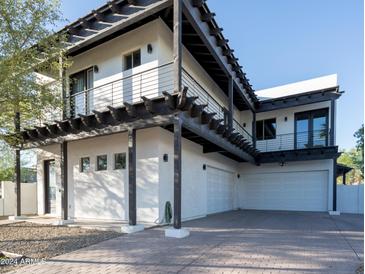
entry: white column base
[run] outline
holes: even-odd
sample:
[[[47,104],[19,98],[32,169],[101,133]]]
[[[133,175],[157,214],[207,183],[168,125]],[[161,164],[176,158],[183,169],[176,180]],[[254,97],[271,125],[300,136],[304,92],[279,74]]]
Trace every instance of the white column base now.
[[[129,234],[139,232],[144,230],[144,225],[138,224],[134,225],[126,225],[121,227],[121,232],[124,233],[125,233]]]
[[[329,213],[328,211],[329,215],[335,216],[339,216],[340,215],[340,211],[329,211]]]
[[[27,216],[9,216],[8,219],[9,220],[15,221],[18,220],[23,220],[27,219]]]
[[[176,229],[172,227],[173,228],[169,228],[165,229],[165,237],[178,238],[184,238],[189,236],[190,234],[189,230],[183,228],[179,229]]]
[[[53,222],[52,221],[52,225],[57,226],[61,226],[70,224],[74,223],[74,220],[63,220],[59,219],[61,220],[57,220]]]

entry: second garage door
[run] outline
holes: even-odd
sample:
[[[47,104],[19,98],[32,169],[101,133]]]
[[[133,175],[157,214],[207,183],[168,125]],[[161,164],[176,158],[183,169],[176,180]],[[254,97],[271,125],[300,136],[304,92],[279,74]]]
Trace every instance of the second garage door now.
[[[274,210],[318,211],[327,211],[328,181],[328,171],[314,171],[310,172],[285,172],[247,175],[243,176],[239,187],[240,207],[247,209]]]
[[[211,167],[207,167],[207,208],[208,214],[216,213],[221,212],[228,211],[233,209],[233,204],[234,182],[234,174],[231,172]]]

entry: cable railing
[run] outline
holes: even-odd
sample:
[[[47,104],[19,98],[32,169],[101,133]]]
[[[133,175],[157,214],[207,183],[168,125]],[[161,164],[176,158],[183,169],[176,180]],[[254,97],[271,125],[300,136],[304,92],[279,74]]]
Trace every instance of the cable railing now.
[[[314,148],[324,147],[329,146],[331,138],[331,131],[323,130],[317,130],[313,131],[306,131],[294,133],[276,135],[275,138],[267,137],[272,139],[262,140],[257,139],[256,145],[257,149],[261,152],[266,152],[279,151],[299,149]]]
[[[253,142],[253,138],[251,134],[246,130],[245,129],[237,120],[233,119],[233,132],[236,132],[243,136],[251,145]]]
[[[129,103],[133,103],[141,101],[142,97],[153,98],[159,96],[164,91],[172,93],[173,89],[173,74],[172,63],[168,63],[163,65],[146,70],[142,72],[136,73],[108,83],[101,85],[97,87],[82,91],[72,94],[66,98],[66,112],[69,117],[74,117],[80,114],[85,115],[89,114],[94,110],[100,110],[104,109],[108,106],[117,107],[123,106],[124,102]]]

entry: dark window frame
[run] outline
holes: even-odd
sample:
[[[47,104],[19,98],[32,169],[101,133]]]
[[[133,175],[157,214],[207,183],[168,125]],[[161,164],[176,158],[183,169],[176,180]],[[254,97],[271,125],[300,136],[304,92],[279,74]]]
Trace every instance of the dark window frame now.
[[[276,135],[277,127],[277,123],[276,118],[270,118],[266,119],[256,120],[256,140],[259,141],[271,140],[276,139],[277,133]],[[268,129],[265,124],[272,120],[274,120],[275,128],[275,132],[271,132],[271,134],[270,134],[266,134],[266,133]],[[258,133],[262,132],[261,133],[261,134]],[[269,135],[270,135],[272,136],[270,137]]]
[[[119,153],[115,153],[114,156],[114,170],[125,170],[127,166],[127,159],[126,152],[121,152]],[[117,156],[120,156],[118,155],[122,155],[122,156],[124,159],[124,164],[125,165],[121,164],[122,165],[121,167],[117,167]]]
[[[136,49],[138,50],[135,50],[126,54],[124,54],[123,59],[124,64],[123,71],[125,71],[138,67],[142,65],[142,60],[141,49]],[[131,58],[130,61],[131,64],[129,65],[128,66],[129,62],[128,63],[127,58]],[[137,64],[135,64],[137,59],[136,58],[137,55],[139,57],[138,60]]]
[[[84,156],[86,157],[81,157],[80,160],[80,171],[81,173],[85,173],[90,172],[91,168],[91,164],[90,157],[88,156]],[[88,169],[86,169],[88,170],[84,169],[83,161],[86,159],[88,159],[89,163]]]
[[[108,156],[107,154],[103,154],[101,155],[97,155],[96,158],[96,171],[104,171],[108,170]],[[100,157],[105,157],[106,163],[105,169],[104,166],[102,169],[99,165],[99,158],[102,158]]]
[[[327,107],[328,108],[323,108],[294,113],[294,148],[298,150],[298,142],[297,144],[298,133],[302,133],[297,131],[297,121],[304,117],[308,117],[308,148],[312,148],[316,147],[313,142],[314,141],[313,130],[313,118],[317,115],[323,114],[326,119],[326,126],[325,145],[323,146],[327,147],[329,143],[329,134],[328,136],[329,128],[329,108]]]
[[[85,69],[80,70],[70,75],[69,76],[69,91],[70,95],[76,94],[93,88],[94,86],[94,66],[92,66]],[[80,91],[78,91],[74,92],[73,87],[73,77],[74,79],[76,75],[83,75],[84,82],[83,87],[84,88]],[[89,80],[89,76],[88,72],[91,71],[92,71],[93,79],[92,83],[92,87],[88,87]]]

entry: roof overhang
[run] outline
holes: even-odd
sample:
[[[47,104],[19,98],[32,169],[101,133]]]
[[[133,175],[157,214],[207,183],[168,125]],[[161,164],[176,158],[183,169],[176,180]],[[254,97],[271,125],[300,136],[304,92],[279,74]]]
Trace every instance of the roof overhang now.
[[[344,92],[339,92],[339,86],[334,87],[302,93],[268,100],[260,101],[259,106],[257,109],[257,112],[264,112],[271,111],[279,109],[287,108],[310,104],[320,102],[334,100],[338,99],[342,94]]]
[[[258,103],[258,100],[246,76],[228,44],[228,40],[225,39],[220,28],[214,19],[214,14],[209,9],[204,0],[183,0],[183,44],[217,83],[228,96],[228,75],[231,75],[234,81],[234,103],[239,110],[250,109],[254,111]],[[69,35],[68,51],[69,55],[74,56],[132,30],[150,21],[160,18],[164,20],[168,26],[172,29],[172,0],[114,0],[65,27],[62,31],[66,31]]]

